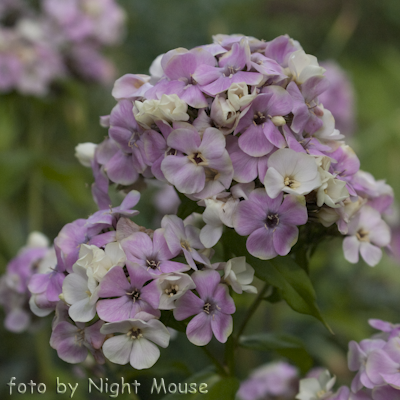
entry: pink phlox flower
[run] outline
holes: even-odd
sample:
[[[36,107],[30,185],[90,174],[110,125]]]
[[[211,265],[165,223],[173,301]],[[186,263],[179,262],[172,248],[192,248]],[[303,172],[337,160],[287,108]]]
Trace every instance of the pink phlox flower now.
[[[266,43],[265,56],[272,59],[276,61],[284,68],[288,68],[288,61],[291,54],[296,51],[302,49],[301,45],[296,41],[292,39],[287,35],[282,35]]]
[[[236,311],[233,299],[230,297],[228,287],[220,283],[221,278],[218,272],[211,270],[197,271],[191,275],[200,298],[195,295],[192,291],[188,291],[176,301],[176,307],[174,310],[174,316],[178,321],[183,320],[191,316],[196,315],[188,324],[186,332],[189,341],[198,346],[203,346],[209,343],[213,334],[219,342],[225,343],[232,332],[233,326],[232,314]]]
[[[182,272],[190,269],[188,265],[177,262],[171,260],[179,254],[180,250],[176,249],[172,253],[168,247],[167,242],[164,236],[164,229],[161,228],[154,231],[152,240],[146,233],[140,232],[134,233],[122,241],[121,245],[129,261],[140,265],[146,269],[151,274],[157,275],[174,272]]]
[[[303,198],[299,196],[287,195],[284,197],[282,193],[274,199],[270,198],[263,188],[253,190],[249,196],[248,200],[241,202],[234,217],[234,227],[237,233],[243,237],[249,235],[246,244],[249,253],[256,257],[263,259],[272,259],[278,255],[283,256],[288,254],[292,246],[297,242],[298,236],[298,225],[303,225],[308,221],[307,209]]]
[[[253,181],[258,177],[263,182],[268,166],[268,161],[269,157],[276,148],[274,147],[270,154],[264,156],[256,157],[251,156],[244,152],[239,146],[239,137],[229,135],[226,137],[227,145],[227,150],[231,159],[234,171],[233,179],[238,182],[243,183],[249,183]]]
[[[191,268],[197,270],[196,262],[201,265],[211,266],[209,259],[197,250],[203,250],[204,246],[201,242],[199,237],[200,233],[199,229],[191,225],[184,225],[184,223],[181,219],[174,215],[165,215],[161,222],[161,225],[164,230],[164,234],[168,247],[172,254],[179,254],[182,252]]]
[[[145,269],[140,265],[127,261],[126,266],[128,277],[126,275],[123,268],[118,266],[111,268],[104,277],[99,286],[98,293],[99,300],[96,306],[99,317],[108,322],[117,322],[136,317],[137,313],[144,312],[160,318],[160,312],[158,309],[158,293],[155,287],[147,283],[153,281],[153,276]]]
[[[356,376],[353,379],[352,383],[351,388],[353,392],[357,392],[364,387],[372,389],[374,387],[374,383],[371,380],[366,370],[366,365],[368,361],[369,356],[373,351],[381,349],[385,346],[386,342],[380,339],[367,339],[362,341],[358,344],[357,342],[353,341],[349,342],[348,361],[348,366],[351,371],[357,372]]]
[[[178,189],[182,193],[190,194],[200,199],[210,197],[221,192],[229,187],[232,181],[233,171],[232,163],[228,153],[225,148],[226,143],[224,135],[218,130],[214,128],[207,128],[202,136],[194,129],[185,129],[181,128],[175,130],[168,136],[167,143],[169,147],[178,150],[182,155],[167,155],[161,163],[161,169],[166,179]]]
[[[100,329],[105,322],[100,320],[89,326],[79,322],[74,325],[67,321],[63,321],[54,326],[50,340],[50,346],[56,350],[58,355],[63,361],[74,364],[85,361],[89,352],[93,355],[98,363],[102,364],[105,362],[104,357],[100,349],[107,335],[100,333]]]
[[[205,97],[193,76],[196,70],[199,66],[204,65],[215,67],[216,63],[215,57],[205,49],[197,48],[190,50],[180,48],[167,52],[162,58],[161,63],[165,76],[171,80],[167,83],[164,83],[163,93],[168,94],[175,93],[190,106],[197,108],[203,108],[209,106]],[[158,92],[158,97],[161,97]]]
[[[318,96],[325,91],[326,91],[329,86],[329,81],[322,76],[313,76],[305,81],[300,87],[292,80],[287,87],[287,91],[291,96],[293,100],[293,113],[294,117],[290,128],[297,133],[301,133],[304,129],[307,133],[312,134],[319,130],[323,126],[323,121],[319,117],[323,115],[323,111],[319,107]]]
[[[239,42],[234,43],[231,49],[220,57],[219,62],[219,67],[203,64],[197,67],[193,75],[194,80],[200,85],[200,89],[205,93],[212,96],[225,91],[230,87],[232,83],[239,83],[244,82],[251,86],[257,86],[263,80],[263,75],[257,72],[252,72],[242,71],[246,67],[248,71],[251,67],[251,53],[247,38],[243,37]]]
[[[352,263],[357,263],[359,259],[359,252],[367,264],[374,267],[380,260],[382,256],[382,252],[381,248],[389,245],[391,238],[390,228],[382,219],[380,213],[376,210],[369,206],[363,206],[358,212],[350,221],[348,225],[348,233],[343,242],[343,249],[346,260]]]
[[[298,372],[296,368],[285,362],[272,362],[258,368],[251,373],[250,377],[241,383],[238,393],[238,397],[242,400],[260,400],[266,398],[276,397],[289,400],[295,396],[298,384]]]
[[[277,127],[286,123],[283,117],[290,113],[292,109],[292,100],[288,92],[279,86],[272,85],[262,89],[262,93],[258,94],[246,111],[243,111],[237,126],[235,130],[235,134],[242,133],[239,139],[239,147],[246,153],[251,156],[260,157],[269,153],[276,147],[281,148],[286,146],[286,142],[284,137]]]

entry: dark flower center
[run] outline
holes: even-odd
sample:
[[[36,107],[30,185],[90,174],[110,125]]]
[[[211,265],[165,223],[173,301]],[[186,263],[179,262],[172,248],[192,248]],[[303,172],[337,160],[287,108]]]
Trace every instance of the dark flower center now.
[[[239,69],[238,69],[233,66],[226,66],[224,70],[223,76],[225,77],[229,77],[235,74]]]
[[[205,173],[206,181],[211,181],[218,180],[218,179],[220,176],[219,172],[217,170],[210,168],[206,168],[204,169]]]
[[[359,241],[368,242],[369,240],[369,232],[361,228],[356,234],[356,236]]]
[[[132,329],[128,331],[126,335],[132,339],[133,340],[139,339],[143,337],[143,334],[142,334],[140,329],[136,328],[132,328]]]
[[[200,152],[196,152],[198,153],[193,153],[189,155],[188,156],[189,160],[196,165],[201,165],[203,166],[208,164],[203,156]]]
[[[206,314],[210,314],[213,310],[214,309],[213,305],[209,302],[208,302],[204,305],[203,309]]]
[[[266,116],[260,112],[257,112],[254,116],[253,120],[256,125],[260,125],[266,122]]]
[[[203,307],[203,311],[207,314],[212,314],[216,312],[217,310],[221,310],[221,308],[211,300],[207,300],[204,305]],[[213,318],[214,320],[214,315]]]
[[[299,182],[298,182],[294,179],[292,177],[286,176],[284,179],[284,185],[292,189],[296,189],[300,186]]]
[[[183,240],[183,238],[180,242],[182,248],[188,251],[192,250],[191,249],[189,242],[187,240]]]
[[[277,227],[279,223],[279,218],[278,214],[269,214],[266,219],[265,221],[265,225],[267,229],[273,229]]]
[[[76,334],[75,337],[75,343],[80,346],[82,346],[85,338],[85,333],[84,329],[78,329]]]
[[[154,270],[158,268],[159,268],[160,262],[161,261],[150,260],[146,260],[146,262],[148,266],[148,268],[150,268]]]
[[[177,285],[170,285],[170,287],[165,289],[165,294],[166,292],[167,296],[171,297],[177,294],[179,289],[179,286]]]
[[[195,261],[196,266],[198,270],[204,270],[202,269],[206,268],[205,264],[201,263]]]
[[[166,152],[165,153],[166,156],[173,155],[174,157],[177,153],[177,150],[172,148],[168,148]]]
[[[140,300],[140,290],[135,288],[134,288],[132,292],[128,293],[125,293],[132,298],[133,302],[136,302],[136,300]]]
[[[193,159],[197,164],[199,164],[203,161],[199,154],[200,153],[195,153]]]

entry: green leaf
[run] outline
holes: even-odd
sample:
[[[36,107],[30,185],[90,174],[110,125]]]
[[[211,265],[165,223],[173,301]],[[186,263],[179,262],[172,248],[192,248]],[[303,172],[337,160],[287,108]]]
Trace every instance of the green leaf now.
[[[300,313],[311,315],[318,319],[326,326],[328,330],[332,331],[323,318],[316,303],[316,295],[311,282],[306,272],[289,256],[281,257],[279,256],[271,260],[261,260],[250,255],[247,250],[246,245],[246,237],[241,237],[232,229],[226,229],[222,239],[225,245],[237,256],[245,256],[247,261],[255,270],[255,275],[260,279],[279,289],[281,295],[292,309]]]
[[[268,296],[263,299],[271,303],[277,303],[283,300],[282,297],[282,296],[278,288],[274,287],[273,288],[272,293]]]
[[[165,395],[162,400],[234,400],[237,391],[239,387],[239,382],[237,378],[233,377],[223,377],[215,373],[213,369],[208,368],[186,379],[183,383],[193,384],[197,384],[197,393],[193,394],[184,394],[178,393]],[[203,391],[207,390],[207,393],[199,393],[199,385],[203,383],[207,385]],[[165,385],[168,389],[168,382],[165,382]],[[182,382],[181,387],[183,388]]]
[[[191,200],[183,194],[177,191],[177,193],[181,201],[181,203],[178,209],[177,216],[182,219],[186,218],[194,212],[202,213],[204,211],[204,207],[202,207],[198,206],[196,202]]]
[[[210,388],[208,394],[204,395],[203,399],[212,400],[220,400],[222,399],[227,400],[231,400],[235,399],[235,396],[239,388],[240,384],[239,380],[235,377],[226,377],[222,378]]]
[[[306,372],[311,368],[313,363],[312,359],[306,350],[302,342],[297,338],[288,334],[270,333],[265,333],[261,334],[257,334],[248,336],[244,336],[241,338],[239,343],[241,347],[257,351],[276,351],[281,355],[290,359],[298,366],[302,373]]]

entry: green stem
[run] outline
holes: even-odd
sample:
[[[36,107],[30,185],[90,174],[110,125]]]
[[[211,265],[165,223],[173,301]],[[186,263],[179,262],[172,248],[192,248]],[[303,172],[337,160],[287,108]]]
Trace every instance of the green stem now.
[[[33,157],[33,163],[31,172],[28,183],[28,226],[29,232],[35,231],[42,231],[43,227],[43,179],[40,165],[44,139],[45,124],[44,113],[42,110],[43,105],[33,100],[28,106],[29,117],[28,126],[28,137],[27,139],[29,150]],[[38,365],[38,371],[41,381],[46,383],[50,387],[53,383],[53,369],[51,357],[51,352],[47,330],[48,326],[45,326],[35,333],[35,339],[36,357]]]
[[[36,357],[38,369],[38,374],[41,382],[43,382],[48,386],[53,387],[53,369],[51,357],[51,349],[49,345],[48,328],[47,324],[45,326],[36,332],[35,331],[34,337],[36,353]]]
[[[227,371],[226,370],[216,357],[204,346],[202,347],[201,347],[204,352],[213,363],[216,367],[218,371],[221,375],[225,376],[227,375]]]
[[[224,364],[225,364],[227,369],[230,376],[235,376],[235,346],[236,342],[234,337],[231,335],[228,339],[226,345],[225,344]]]
[[[251,306],[248,310],[242,323],[240,326],[236,335],[235,345],[235,349],[237,347],[240,339],[240,337],[243,333],[249,321],[257,309],[263,299],[263,298],[269,287],[269,284],[265,283],[264,287],[263,287]]]
[[[28,188],[28,223],[29,233],[35,230],[42,231],[43,229],[43,177],[39,164],[43,146],[43,139],[44,128],[41,109],[42,104],[35,103],[30,105],[30,109],[28,133],[28,142],[30,151],[33,156],[34,162],[29,179]]]

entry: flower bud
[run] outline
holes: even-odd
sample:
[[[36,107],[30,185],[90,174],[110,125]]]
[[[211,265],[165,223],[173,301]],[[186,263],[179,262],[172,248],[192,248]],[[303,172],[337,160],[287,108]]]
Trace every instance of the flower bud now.
[[[42,233],[37,231],[34,231],[29,234],[27,242],[27,246],[32,248],[37,247],[45,247],[45,248],[49,246],[49,241],[47,237],[43,234]]]
[[[76,157],[83,166],[87,167],[91,167],[91,162],[94,158],[95,152],[97,145],[93,143],[88,142],[86,143],[82,143],[78,144],[75,148],[75,155]]]
[[[224,128],[228,129],[222,133],[227,134],[232,131],[234,126],[237,119],[237,114],[235,109],[232,105],[229,100],[226,100],[222,95],[217,95],[211,106],[211,111],[210,115],[215,124],[219,128]]]
[[[243,107],[245,107],[251,103],[256,96],[256,88],[251,95],[248,92],[248,87],[246,83],[242,82],[243,83],[233,83],[228,90],[228,99],[233,107],[236,111]]]
[[[286,120],[281,116],[275,116],[271,118],[271,120],[275,126],[279,127],[280,126],[286,125]]]

